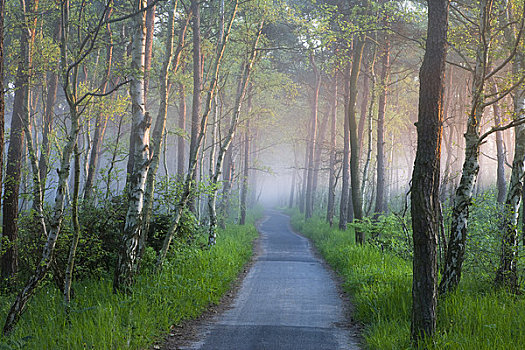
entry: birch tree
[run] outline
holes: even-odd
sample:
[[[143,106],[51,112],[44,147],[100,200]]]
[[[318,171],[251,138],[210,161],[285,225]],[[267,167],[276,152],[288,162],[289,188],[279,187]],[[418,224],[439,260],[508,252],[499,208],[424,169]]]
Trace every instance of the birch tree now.
[[[208,208],[210,218],[208,244],[213,246],[216,241],[217,219],[216,200],[217,202],[217,183],[222,172],[223,162],[226,154],[233,140],[240,119],[242,104],[245,98],[251,74],[253,70],[257,55],[257,46],[263,30],[264,22],[264,17],[260,22],[252,44],[246,58],[242,64],[237,87],[237,91],[235,97],[235,101],[233,109],[233,113],[227,133],[219,148],[214,170],[211,171],[211,180],[212,188],[208,200]]]
[[[144,88],[144,73],[145,51],[146,31],[145,16],[146,0],[135,0],[133,4],[133,10],[138,13],[133,16],[133,32],[131,53],[132,57],[131,66],[133,73],[130,83],[130,93],[132,109],[132,121],[129,158],[133,158],[132,172],[128,174],[126,187],[128,202],[126,218],[119,251],[113,286],[115,291],[125,291],[132,285],[134,276],[138,269],[138,255],[141,250],[141,237],[144,233],[142,223],[144,204],[144,198],[145,184],[150,163],[150,135],[151,117],[145,109]]]
[[[187,171],[183,185],[183,189],[175,211],[173,215],[171,224],[166,235],[157,259],[157,268],[161,268],[170,246],[174,235],[179,226],[183,211],[187,206],[192,192],[198,159],[198,152],[204,138],[214,95],[216,91],[219,73],[226,45],[228,41],[232,25],[237,13],[238,7],[238,0],[233,1],[231,5],[231,14],[224,31],[224,37],[220,40],[209,72],[210,80],[207,91],[203,112],[201,113],[200,99],[202,72],[201,74],[200,53],[200,8],[198,0],[191,0],[192,12],[193,51],[194,77],[194,99],[192,109],[192,113],[200,116],[200,129],[193,147],[190,146],[190,151]]]
[[[465,157],[460,182],[455,194],[450,231],[442,277],[439,288],[440,293],[446,293],[456,289],[461,278],[462,265],[464,258],[469,214],[469,210],[476,180],[479,170],[479,151],[481,143],[490,134],[497,131],[498,127],[492,129],[480,136],[481,120],[484,109],[508,94],[521,84],[515,84],[511,87],[501,91],[496,96],[486,92],[489,79],[506,66],[513,58],[515,51],[511,53],[501,64],[489,70],[489,55],[493,39],[491,26],[493,26],[493,0],[484,0],[480,2],[479,15],[479,43],[476,50],[476,60],[472,75],[472,99],[467,124],[467,130],[465,134]],[[511,197],[519,205],[521,194],[521,187],[515,197],[509,193],[507,198]],[[523,158],[515,165],[517,169],[514,176],[519,176]],[[519,36],[512,42],[516,48],[520,40]],[[522,180],[514,179],[511,183],[515,185]],[[512,202],[509,207],[517,209]],[[520,25],[523,29],[523,20]]]
[[[71,25],[70,20],[70,10],[69,1],[61,2],[61,19],[62,31],[60,60],[61,83],[69,110],[69,118],[70,124],[66,136],[66,142],[62,150],[58,172],[58,181],[51,218],[48,225],[45,223],[42,205],[42,190],[39,175],[36,153],[32,146],[32,142],[27,142],[32,166],[34,183],[34,199],[37,210],[36,216],[46,239],[39,262],[35,270],[16,297],[7,315],[3,330],[4,335],[11,332],[25,309],[27,304],[51,266],[56,244],[61,230],[65,207],[67,182],[70,171],[70,159],[77,141],[79,129],[80,106],[94,97],[100,95],[99,92],[90,92],[80,95],[78,89],[78,82],[79,66],[92,51],[97,40],[107,11],[113,0],[108,0],[104,7],[102,14],[94,26],[90,28],[81,41],[85,44],[77,47],[70,46]],[[21,121],[29,138],[31,136],[29,118]]]

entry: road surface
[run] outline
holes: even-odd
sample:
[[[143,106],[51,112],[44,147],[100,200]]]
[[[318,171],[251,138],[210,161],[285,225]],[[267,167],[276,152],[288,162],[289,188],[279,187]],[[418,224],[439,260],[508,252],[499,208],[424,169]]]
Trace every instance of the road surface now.
[[[221,350],[284,350],[359,349],[357,340],[345,317],[344,305],[339,295],[335,282],[323,264],[312,252],[308,240],[290,231],[289,217],[274,211],[267,211],[267,216],[259,227],[262,251],[246,276],[231,308],[213,320],[201,332],[201,340],[184,349]]]

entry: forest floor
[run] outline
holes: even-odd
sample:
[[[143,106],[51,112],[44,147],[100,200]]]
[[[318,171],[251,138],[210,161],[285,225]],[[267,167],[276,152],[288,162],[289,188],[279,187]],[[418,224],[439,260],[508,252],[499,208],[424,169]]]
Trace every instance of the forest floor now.
[[[351,307],[332,272],[313,250],[309,241],[291,230],[289,217],[275,211],[268,211],[265,218],[258,227],[261,236],[258,243],[253,264],[245,274],[241,284],[227,295],[221,306],[211,310],[198,320],[185,325],[180,329],[172,331],[172,336],[165,345],[165,349],[239,349],[302,349],[359,349],[358,327],[351,323]]]

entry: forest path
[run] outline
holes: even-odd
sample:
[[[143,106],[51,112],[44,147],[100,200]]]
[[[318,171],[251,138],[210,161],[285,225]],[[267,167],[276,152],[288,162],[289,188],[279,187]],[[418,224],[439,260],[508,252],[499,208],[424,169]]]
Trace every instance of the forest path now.
[[[262,251],[246,276],[231,308],[215,318],[201,330],[201,340],[185,349],[241,350],[284,349],[291,350],[358,349],[358,341],[349,325],[349,321],[345,317],[346,312],[344,303],[340,296],[335,282],[321,260],[313,254],[308,240],[292,232],[289,217],[274,211],[268,211],[264,220],[259,226]]]

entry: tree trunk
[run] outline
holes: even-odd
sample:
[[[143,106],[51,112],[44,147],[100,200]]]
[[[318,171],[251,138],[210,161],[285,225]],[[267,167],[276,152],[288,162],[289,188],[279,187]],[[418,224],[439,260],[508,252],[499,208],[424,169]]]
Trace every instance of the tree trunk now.
[[[93,194],[93,188],[99,161],[99,156],[107,125],[108,118],[108,114],[104,112],[99,112],[96,117],[95,124],[95,130],[91,150],[84,188],[84,200],[90,200]],[[106,27],[107,33],[107,38],[108,42],[106,48],[106,68],[103,79],[101,90],[102,94],[106,93],[108,82],[110,75],[112,63],[113,49],[112,33],[109,22]],[[111,10],[109,10],[106,19],[109,19],[111,15]]]
[[[364,46],[364,40],[360,38],[356,38],[352,60],[352,67],[350,75],[349,90],[348,111],[350,142],[351,153],[350,158],[350,176],[352,193],[351,197],[355,219],[362,220],[363,216],[362,207],[362,197],[360,189],[359,172],[359,164],[360,152],[357,135],[356,110],[357,86]],[[356,243],[363,244],[365,239],[363,231],[355,230]]]
[[[372,155],[373,133],[373,116],[375,107],[376,97],[376,75],[375,71],[376,49],[374,45],[374,47],[371,61],[368,66],[371,83],[371,95],[368,108],[368,113],[367,117],[368,121],[367,136],[367,154],[364,166],[363,167],[363,176],[361,184],[361,193],[365,193],[366,188],[366,184],[368,181],[369,173],[369,169],[371,161]]]
[[[4,184],[3,223],[2,236],[7,238],[8,246],[1,258],[0,264],[2,277],[10,284],[10,279],[15,278],[18,271],[18,223],[19,197],[24,139],[23,120],[29,120],[30,106],[30,88],[32,65],[32,56],[34,36],[34,28],[37,19],[33,15],[38,7],[38,0],[28,0],[22,9],[23,20],[26,25],[21,25],[20,42],[20,54],[15,83],[15,93],[11,123],[9,145],[7,157],[7,165]]]
[[[469,212],[474,187],[479,170],[479,143],[480,122],[484,108],[484,86],[487,63],[488,44],[484,44],[481,38],[477,51],[476,66],[473,78],[472,108],[469,114],[465,136],[465,156],[460,183],[455,193],[449,237],[441,281],[439,287],[439,292],[442,294],[450,292],[456,289],[459,283],[461,276],[462,265],[464,258]],[[488,24],[492,0],[482,0],[481,5],[480,26],[482,35],[488,35]]]
[[[347,226],[348,205],[349,199],[349,189],[350,165],[349,161],[350,143],[348,106],[349,100],[349,86],[350,64],[348,63],[345,69],[344,78],[344,103],[345,113],[344,120],[343,152],[342,177],[342,185],[340,203],[339,228],[341,230],[346,230]]]
[[[178,136],[177,147],[177,176],[179,177],[179,181],[183,179],[185,171],[185,147],[186,141],[184,136]],[[179,112],[178,127],[181,131],[185,131],[186,125],[186,100],[184,84],[179,82]]]
[[[380,91],[378,103],[377,139],[377,171],[376,192],[375,211],[376,215],[383,213],[385,210],[385,199],[384,195],[385,189],[385,166],[384,162],[385,158],[384,151],[384,129],[388,87],[390,72],[390,44],[386,36],[384,46],[384,50],[382,60],[382,67],[380,79],[381,79]]]
[[[48,233],[43,213],[42,205],[37,205],[37,214],[39,218],[44,235],[47,239],[42,251],[41,259],[34,272],[15,299],[7,315],[3,330],[4,335],[10,333],[16,324],[24,310],[29,300],[35,292],[39,284],[44,277],[51,266],[55,247],[60,231],[62,222],[64,215],[65,195],[70,168],[70,158],[77,140],[79,129],[76,89],[76,78],[78,70],[78,64],[74,66],[73,73],[73,83],[70,85],[70,75],[66,73],[68,65],[67,57],[68,53],[66,36],[64,34],[61,44],[61,62],[63,82],[63,88],[69,108],[69,112],[71,120],[70,132],[67,136],[66,143],[61,156],[60,167],[58,171],[58,181],[53,210]],[[36,158],[36,153],[29,141],[28,146],[31,159],[32,162],[35,192],[34,200],[39,202],[42,197],[41,186]],[[66,1],[62,3],[62,17],[64,21],[62,24],[62,29],[68,21],[68,17],[69,3]],[[29,117],[21,121],[25,122],[25,129],[30,137]]]
[[[130,92],[132,108],[132,133],[129,158],[133,158],[133,170],[128,176],[126,187],[128,202],[128,206],[118,258],[113,287],[115,291],[127,291],[131,286],[138,267],[138,254],[141,250],[142,219],[144,204],[144,197],[145,183],[149,167],[149,152],[151,117],[145,110],[144,97],[144,68],[146,31],[145,22],[145,12],[143,11],[133,17],[134,25],[131,68],[136,74],[131,78],[130,87]],[[134,11],[140,11],[146,7],[146,0],[135,0],[134,5]]]
[[[518,245],[518,225],[519,207],[522,199],[525,151],[525,125],[522,124],[515,128],[515,150],[509,188],[505,202],[505,208],[502,229],[503,233],[499,267],[496,273],[496,285],[507,288],[511,291],[516,292],[519,287],[517,271]],[[516,93],[514,98],[515,110],[518,114],[519,118],[525,118],[524,109],[525,111],[525,90],[520,88]]]
[[[504,287],[514,292],[518,291],[519,285],[517,270],[518,250],[518,223],[519,209],[523,193],[523,180],[525,168],[524,164],[525,152],[525,125],[521,124],[514,129],[514,155],[511,174],[508,191],[506,196],[503,222],[501,226],[502,236],[502,242],[499,265],[496,275],[495,282],[497,286]],[[520,119],[525,118],[525,89],[520,85],[514,93],[513,98],[515,119]],[[525,55],[519,51],[515,57],[513,64],[512,70],[515,76],[521,72],[525,66]],[[512,43],[510,36],[507,31],[507,41]]]
[[[305,198],[305,218],[307,219],[313,216],[313,208],[314,192],[313,188],[314,176],[314,168],[317,132],[318,116],[318,100],[320,87],[321,83],[320,74],[317,67],[313,53],[311,53],[309,58],[314,74],[314,84],[311,109],[311,121],[310,138],[308,141],[308,149],[309,147],[308,156],[307,179]]]
[[[220,144],[219,152],[215,166],[215,170],[210,170],[210,175],[212,186],[212,191],[209,197],[208,205],[210,221],[208,243],[211,246],[216,243],[217,219],[216,207],[217,193],[218,190],[217,185],[222,169],[223,160],[230,146],[235,134],[240,118],[242,103],[245,97],[248,88],[251,90],[251,86],[248,85],[255,60],[257,52],[257,47],[263,28],[264,20],[261,20],[258,31],[251,48],[250,55],[246,60],[242,66],[236,96],[233,115],[230,124],[226,137]],[[241,201],[241,224],[245,224],[246,208],[246,196],[247,186],[245,189],[243,181],[243,188],[242,196],[244,203]],[[251,111],[251,92],[250,90],[248,98],[247,114],[250,115]],[[247,162],[248,158],[245,158],[245,175],[247,177],[249,169]],[[246,129],[247,135],[249,131],[249,120],[248,118]],[[214,164],[210,163],[210,168],[212,168]],[[245,157],[250,155],[245,153]],[[247,183],[247,178],[243,180]],[[242,210],[244,206],[244,213]]]
[[[142,217],[142,233],[140,237],[139,252],[139,258],[141,257],[147,241],[153,207],[156,175],[159,167],[161,150],[163,138],[165,133],[168,108],[169,86],[170,88],[169,77],[170,72],[173,73],[171,69],[174,55],[173,53],[175,20],[178,1],[172,0],[169,12],[167,35],[165,47],[164,61],[159,79],[160,83],[159,92],[160,104],[152,136],[151,158],[146,180],[144,199],[144,207]],[[186,25],[182,24],[180,38],[175,57],[175,66],[173,72],[177,71],[180,55],[185,39],[185,34],[188,21]]]
[[[198,9],[199,5],[192,0],[191,5],[193,16],[193,20],[192,29],[193,33],[198,33],[198,35],[194,35],[193,42],[193,93],[192,108],[190,132],[190,163],[192,158],[198,159],[198,154],[200,145],[198,141],[199,136],[201,130],[200,126],[201,120],[201,92],[203,88],[202,84],[202,61],[200,27],[200,13]],[[190,209],[193,213],[197,213],[194,202],[190,197],[189,202]],[[192,181],[196,181],[197,172],[192,172]]]
[[[79,240],[81,232],[79,221],[78,212],[79,188],[80,186],[80,156],[77,142],[74,147],[74,185],[72,203],[72,215],[73,235],[69,252],[65,276],[64,283],[64,289],[63,293],[64,297],[64,302],[66,306],[66,311],[69,316],[69,309],[71,297],[71,286],[73,278],[74,266],[74,261]]]
[[[50,141],[51,133],[53,128],[54,114],[54,109],[56,101],[58,88],[58,78],[59,80],[58,72],[60,68],[57,63],[56,71],[49,72],[47,78],[47,93],[46,102],[44,106],[44,119],[42,131],[42,137],[41,152],[39,160],[39,167],[40,179],[42,183],[42,190],[45,191],[45,186],[49,164],[49,156],[51,143]],[[58,20],[54,35],[55,42],[61,42],[61,24]]]
[[[146,27],[145,48],[144,67],[144,100],[145,108],[148,109],[148,97],[152,59],[153,55],[153,44],[155,25],[156,9],[155,0],[147,0],[147,6],[151,6],[146,11],[145,25]]]
[[[244,141],[244,161],[242,182],[240,202],[240,222],[239,220],[240,225],[245,225],[246,221],[246,209],[248,187],[249,165],[250,141],[250,122],[251,121],[247,120]]]
[[[299,196],[299,209],[300,213],[305,213],[306,196],[307,184],[307,179],[309,164],[310,154],[310,148],[308,145],[308,140],[310,140],[311,125],[312,124],[308,123],[307,132],[309,137],[305,141],[305,148],[304,165],[300,191]]]
[[[360,119],[359,117],[358,131],[359,147],[361,150],[362,146],[364,133],[367,116],[367,108],[369,103],[370,91],[374,94],[374,90],[370,88],[370,78],[367,74],[363,74],[363,81],[361,102],[360,111]],[[363,68],[370,71],[369,65],[373,65],[375,61],[375,49],[374,47],[371,61],[366,63]]]
[[[411,203],[414,253],[413,264],[412,306],[411,337],[416,344],[426,336],[432,337],[436,327],[437,283],[437,237],[441,226],[440,219],[439,187],[440,179],[440,159],[443,113],[442,109],[447,41],[448,15],[449,0],[428,0],[428,21],[426,45],[425,53],[419,76],[420,85],[419,92],[419,105],[417,126],[418,142],[412,178]]]
[[[336,174],[336,160],[337,136],[336,132],[337,124],[337,91],[338,79],[337,73],[335,73],[333,83],[334,90],[332,94],[330,104],[331,102],[330,128],[331,126],[330,141],[330,149],[329,172],[328,198],[327,209],[327,221],[332,227],[335,208]]]
[[[5,114],[4,73],[4,47],[3,43],[4,39],[4,31],[3,31],[5,11],[5,0],[0,0],[0,156],[0,176],[0,197],[1,199],[2,189],[3,170],[4,162],[3,164],[4,146],[5,118]],[[1,234],[0,237],[1,240]]]
[[[223,171],[223,186],[221,203],[220,208],[219,225],[223,230],[226,226],[226,219],[229,215],[230,197],[231,188],[234,175],[234,165],[233,152],[232,147],[229,147],[225,155]]]
[[[181,195],[178,202],[172,221],[164,240],[162,248],[158,255],[156,264],[157,269],[161,269],[174,235],[178,228],[183,211],[188,205],[192,189],[193,180],[195,176],[198,159],[198,151],[205,135],[209,115],[211,110],[211,106],[217,85],[220,68],[222,60],[233,22],[236,16],[238,8],[238,0],[235,0],[232,5],[233,8],[229,22],[225,30],[224,37],[217,48],[216,55],[209,72],[211,79],[207,93],[205,109],[200,120],[200,130],[198,136],[195,140],[195,147],[190,147],[189,164]],[[200,28],[199,0],[192,0],[191,4],[192,8],[193,23],[192,27],[193,31],[194,57],[199,62],[194,62],[194,67],[200,67]],[[195,99],[200,99],[200,90],[202,73],[200,70],[194,71],[194,96],[193,107],[200,111],[200,103],[196,104]]]
[[[317,144],[315,148],[314,165],[313,171],[312,194],[312,207],[315,206],[316,193],[317,191],[319,176],[320,169],[322,160],[322,156],[328,120],[330,119],[331,110],[331,106],[328,106],[328,110],[325,117],[321,123],[318,134],[317,139]]]
[[[506,194],[505,163],[505,149],[503,139],[503,131],[496,131],[495,134],[496,141],[497,163],[497,202],[501,205],[504,203]],[[502,115],[498,101],[492,105],[493,109],[494,119],[494,124],[496,128],[502,125]],[[492,80],[491,89],[491,94],[498,95],[498,88],[494,80]]]

